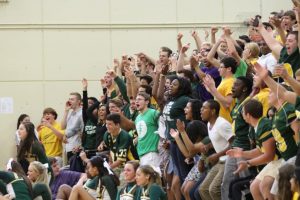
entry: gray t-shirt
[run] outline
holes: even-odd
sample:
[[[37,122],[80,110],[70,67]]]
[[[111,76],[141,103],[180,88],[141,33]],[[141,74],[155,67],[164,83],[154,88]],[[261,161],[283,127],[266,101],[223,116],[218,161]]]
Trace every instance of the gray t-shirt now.
[[[77,111],[72,111],[74,110],[69,111],[67,119],[67,123],[65,133],[67,139],[66,148],[66,152],[69,152],[73,150],[73,148],[77,147],[82,145],[81,139],[81,135],[83,130],[84,125],[82,117],[82,109],[78,109]]]

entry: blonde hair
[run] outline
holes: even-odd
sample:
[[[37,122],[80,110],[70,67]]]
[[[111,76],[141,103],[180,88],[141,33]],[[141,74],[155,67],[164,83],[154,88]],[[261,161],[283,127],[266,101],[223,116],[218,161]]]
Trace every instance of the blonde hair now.
[[[245,48],[248,48],[249,49],[251,53],[251,57],[253,58],[257,58],[259,57],[260,49],[257,43],[253,42],[251,42],[246,44],[245,43]]]
[[[34,161],[30,163],[30,165],[34,171],[38,173],[39,175],[36,180],[35,183],[45,183],[47,185],[49,184],[48,179],[48,170],[46,166],[41,163],[37,161]]]

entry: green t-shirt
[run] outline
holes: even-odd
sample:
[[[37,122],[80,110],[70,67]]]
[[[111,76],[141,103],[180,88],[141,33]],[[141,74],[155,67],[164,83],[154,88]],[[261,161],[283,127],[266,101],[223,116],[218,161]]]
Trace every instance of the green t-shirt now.
[[[291,127],[290,123],[295,120],[296,116],[295,109],[293,105],[286,102],[282,105],[282,106],[275,114],[274,119],[273,117],[272,132],[273,136],[276,142],[276,146],[284,160],[288,160],[290,158],[294,157],[297,153],[298,148],[293,136],[294,135],[294,131]]]
[[[300,67],[300,57],[299,48],[298,48],[290,55],[287,54],[287,50],[286,47],[283,47],[280,53],[279,63],[289,63],[291,66],[293,70],[294,74],[295,74],[295,73]]]
[[[84,128],[85,130],[85,140],[83,146],[86,149],[93,150],[97,148],[96,145],[96,128],[97,128],[94,124],[90,119],[88,119]]]
[[[158,152],[158,149],[159,135],[155,133],[157,131],[158,127],[158,122],[159,112],[156,110],[148,108],[144,113],[140,113],[137,117],[135,121],[136,129],[138,134],[138,138],[137,151],[139,156],[142,156],[150,152]]]
[[[15,200],[30,200],[32,199],[30,196],[28,187],[24,180],[24,179],[21,178],[17,176],[17,174],[9,172],[1,171],[0,172],[0,180],[4,181],[1,183],[10,184],[10,183],[12,184],[13,192],[14,192],[16,197]],[[0,191],[4,194],[7,192],[9,193],[9,191]]]
[[[43,200],[52,200],[51,193],[49,186],[43,183],[36,183],[35,185],[34,183],[32,187],[33,191],[33,198],[35,199],[37,197],[41,196]]]
[[[272,123],[268,118],[264,117],[260,119],[257,126],[256,131],[253,129],[255,128],[251,128],[252,130],[250,131],[254,131],[255,131],[255,135],[256,146],[260,149],[261,152],[265,152],[265,149],[264,151],[262,143],[273,137],[271,130],[272,130]]]
[[[176,123],[177,119],[180,119],[181,121],[185,121],[185,114],[184,109],[189,100],[189,97],[185,96],[181,96],[177,98],[168,102],[165,106],[163,110],[163,117],[166,123],[165,122],[166,128],[166,133],[165,131],[166,138],[172,141],[174,141],[170,134],[170,130],[171,128],[176,129]]]
[[[298,111],[300,111],[300,96],[297,96],[295,105],[295,109]]]
[[[133,183],[129,183],[123,188],[118,191],[117,198],[116,200],[120,200],[120,197],[132,200],[139,200],[139,198],[137,196],[138,192],[139,194],[140,187],[136,185],[136,184],[134,181]]]
[[[155,184],[151,184],[151,186],[149,188],[145,187],[140,190],[139,191],[137,195],[138,197],[138,199],[145,200],[147,199],[152,200],[167,200],[167,196],[162,187],[154,183]]]
[[[236,71],[234,75],[235,78],[242,76],[246,76],[247,71],[248,67],[248,66],[245,61],[241,59],[239,65],[237,67]]]
[[[126,131],[122,130],[121,130],[119,134],[116,138],[113,138],[110,133],[106,132],[104,135],[103,140],[106,146],[109,148],[112,159],[114,162],[118,160],[125,162],[128,160],[137,160],[138,158],[138,156],[135,148],[133,144],[132,138]]]
[[[248,98],[241,102],[241,103],[237,101],[234,107],[231,112],[231,116],[233,121],[232,124],[232,129],[235,136],[234,139],[232,146],[235,147],[239,147],[243,149],[244,150],[249,150],[250,148],[249,131],[250,127],[248,123],[245,122],[242,115],[242,110],[243,106],[248,99]]]

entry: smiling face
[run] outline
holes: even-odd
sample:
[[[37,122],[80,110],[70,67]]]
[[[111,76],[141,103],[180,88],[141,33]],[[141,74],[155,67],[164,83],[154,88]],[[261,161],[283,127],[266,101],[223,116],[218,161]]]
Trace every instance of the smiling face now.
[[[90,162],[88,162],[87,165],[87,173],[89,177],[94,177],[98,175],[99,173],[97,167],[92,166]]]
[[[107,116],[106,109],[106,108],[103,104],[98,110],[98,118],[102,121],[106,119],[106,114]]]
[[[237,78],[233,85],[232,90],[232,97],[234,98],[238,98],[242,95],[243,91],[244,85],[242,81],[238,79]]]
[[[18,133],[21,140],[24,141],[26,138],[28,134],[26,129],[24,125],[24,124],[21,123],[19,126]]]
[[[186,120],[192,120],[193,116],[192,118],[192,103],[190,102],[189,101],[184,109],[185,115]]]
[[[35,182],[38,178],[40,175],[34,168],[32,165],[29,165],[27,174],[30,181]]]
[[[136,178],[135,176],[136,182],[136,184],[140,186],[144,186],[148,184],[149,183],[150,175],[147,175],[143,173],[141,169],[138,169],[136,173]]]
[[[126,165],[125,163],[124,171],[124,175],[126,182],[134,182],[135,180],[136,173],[135,172],[134,166],[131,164],[127,163]]]
[[[174,79],[171,83],[170,88],[170,94],[174,96],[175,95],[176,95],[179,89],[179,83],[178,79]]]
[[[201,108],[201,117],[203,121],[209,121],[212,115],[209,103],[208,102],[204,102],[204,103]]]

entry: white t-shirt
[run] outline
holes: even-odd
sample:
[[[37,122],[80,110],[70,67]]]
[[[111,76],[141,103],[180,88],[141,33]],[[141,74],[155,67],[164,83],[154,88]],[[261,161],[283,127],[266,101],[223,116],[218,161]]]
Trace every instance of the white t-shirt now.
[[[209,137],[214,148],[217,154],[218,153],[222,151],[228,147],[230,145],[228,141],[233,135],[232,131],[232,127],[230,123],[228,121],[221,117],[218,117],[215,123],[211,129],[210,130],[210,125],[209,121],[207,125],[208,127],[208,131]]]
[[[275,65],[276,67],[277,61],[273,55],[271,54],[273,53],[268,53],[270,54],[263,55],[260,57],[259,58],[257,62],[261,65],[266,68],[272,73],[273,73],[274,69]]]

